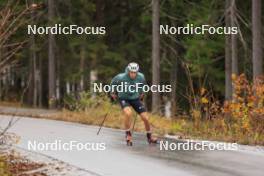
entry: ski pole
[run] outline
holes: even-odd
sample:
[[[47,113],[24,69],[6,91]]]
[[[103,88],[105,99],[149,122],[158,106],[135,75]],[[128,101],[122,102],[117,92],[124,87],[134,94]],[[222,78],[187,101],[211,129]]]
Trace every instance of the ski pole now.
[[[110,108],[105,115],[103,120],[100,125],[100,127],[97,132],[97,134],[98,136],[103,126],[106,119],[106,118],[110,112],[112,108],[113,104],[111,104]]]
[[[97,134],[98,136],[104,123],[108,115],[112,109],[113,103],[112,103],[109,110],[108,111],[105,115],[103,121],[102,121],[98,130]]]
[[[112,104],[111,102],[110,108],[105,115],[103,121],[101,123],[99,128],[97,132],[97,134],[98,136],[103,126],[106,119],[106,118],[112,109],[113,104],[113,100],[114,101],[116,100],[111,98]]]
[[[100,129],[99,127],[97,134],[98,136],[104,123],[110,111],[110,109],[105,115],[103,120],[100,125]]]

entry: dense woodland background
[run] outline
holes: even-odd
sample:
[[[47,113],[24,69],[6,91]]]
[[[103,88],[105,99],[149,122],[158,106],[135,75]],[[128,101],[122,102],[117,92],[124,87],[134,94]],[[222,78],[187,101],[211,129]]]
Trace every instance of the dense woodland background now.
[[[216,102],[223,104],[225,100],[232,100],[232,76],[243,74],[245,78],[251,82],[257,77],[263,75],[263,50],[262,39],[263,34],[262,21],[263,7],[260,0],[204,0],[198,1],[190,0],[79,0],[1,0],[0,5],[1,9],[0,28],[0,97],[2,101],[21,101],[25,104],[40,107],[58,108],[65,107],[69,101],[80,98],[80,92],[89,91],[91,82],[98,81],[106,84],[118,73],[123,72],[125,67],[131,60],[139,63],[142,71],[145,75],[148,83],[171,84],[173,88],[172,94],[148,94],[145,100],[149,110],[156,112],[164,112],[164,106],[171,104],[172,116],[189,111],[202,97],[202,103]],[[55,23],[66,25],[76,24],[80,26],[106,26],[106,35],[27,35],[27,24],[35,24],[39,26],[53,25]],[[159,24],[174,26],[184,26],[189,23],[197,26],[207,24],[214,26],[239,26],[239,35],[159,35]]]

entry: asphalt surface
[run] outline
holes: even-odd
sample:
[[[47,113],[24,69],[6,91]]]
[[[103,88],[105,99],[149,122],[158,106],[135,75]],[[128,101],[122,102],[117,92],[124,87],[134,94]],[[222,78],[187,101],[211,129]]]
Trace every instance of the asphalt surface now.
[[[58,121],[42,119],[26,118],[22,118],[7,132],[13,132],[21,136],[20,142],[16,145],[24,149],[28,149],[29,141],[43,144],[61,141],[62,145],[71,141],[76,141],[83,144],[87,143],[95,145],[101,143],[105,143],[105,150],[96,150],[99,148],[94,147],[95,150],[82,150],[78,151],[75,147],[72,151],[60,150],[38,150],[34,151],[63,161],[88,171],[86,175],[107,176],[180,176],[187,176],[191,175],[204,176],[249,176],[264,176],[264,156],[263,152],[231,151],[194,151],[172,150],[167,151],[161,150],[159,145],[151,145],[147,144],[144,134],[133,134],[134,145],[131,147],[126,146],[124,139],[124,132],[120,130],[116,130],[103,128],[99,136],[96,135],[98,127],[85,125],[74,123]],[[0,125],[2,129],[8,123],[10,116],[0,116]],[[170,141],[175,143],[176,141]]]

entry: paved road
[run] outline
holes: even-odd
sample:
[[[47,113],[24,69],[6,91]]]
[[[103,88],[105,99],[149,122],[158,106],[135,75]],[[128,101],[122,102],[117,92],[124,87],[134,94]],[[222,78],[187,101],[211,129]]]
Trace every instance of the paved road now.
[[[41,143],[50,143],[60,139],[62,143],[68,143],[71,141],[77,141],[83,143],[97,143],[104,142],[107,148],[103,151],[89,151],[85,150],[77,151],[78,150],[68,151],[61,150],[53,151],[38,151],[39,153],[53,157],[73,165],[89,171],[88,175],[107,176],[139,176],[143,175],[154,176],[187,176],[191,175],[204,176],[241,176],[245,175],[256,176],[263,176],[264,156],[263,152],[258,153],[256,152],[229,151],[160,151],[158,146],[149,146],[145,141],[145,136],[142,134],[134,134],[134,147],[127,147],[123,141],[124,135],[122,131],[104,128],[99,136],[96,135],[98,127],[66,122],[42,119],[26,118],[22,118],[8,131],[17,133],[21,136],[21,140],[18,146],[25,149],[28,149],[28,141]],[[3,127],[11,117],[4,116],[0,116],[0,126]]]

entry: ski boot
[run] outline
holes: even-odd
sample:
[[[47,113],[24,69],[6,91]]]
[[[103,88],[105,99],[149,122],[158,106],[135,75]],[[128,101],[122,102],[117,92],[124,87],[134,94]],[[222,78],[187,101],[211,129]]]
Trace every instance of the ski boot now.
[[[126,131],[126,138],[127,146],[132,146],[132,136],[130,131]]]

